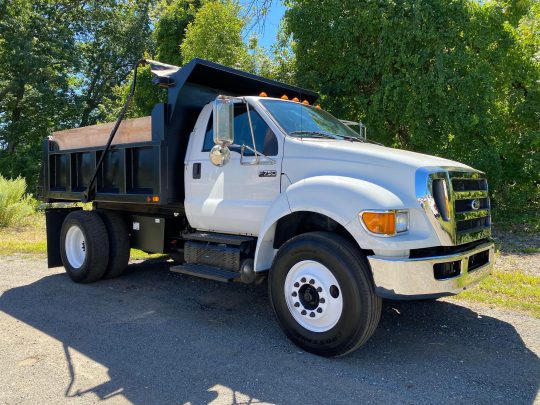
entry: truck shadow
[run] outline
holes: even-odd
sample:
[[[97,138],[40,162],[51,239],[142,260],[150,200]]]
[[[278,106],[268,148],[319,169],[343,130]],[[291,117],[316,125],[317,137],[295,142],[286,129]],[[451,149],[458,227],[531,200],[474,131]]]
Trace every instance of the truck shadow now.
[[[47,276],[31,284],[10,289],[0,296],[0,310],[63,343],[70,379],[64,395],[71,397],[94,394],[102,400],[120,394],[133,403],[207,403],[215,399],[223,403],[246,403],[269,402],[287,403],[416,402],[492,402],[534,403],[540,384],[540,363],[538,357],[528,349],[512,325],[495,318],[479,315],[470,309],[447,302],[385,302],[381,324],[368,344],[353,354],[339,359],[325,359],[303,352],[289,342],[279,330],[267,301],[266,285],[250,286],[217,283],[169,273],[165,262],[156,261],[131,265],[129,273],[121,278],[88,285],[74,285],[65,274]],[[72,360],[73,351],[79,352],[108,369],[109,381],[85,390],[78,388],[78,376]]]

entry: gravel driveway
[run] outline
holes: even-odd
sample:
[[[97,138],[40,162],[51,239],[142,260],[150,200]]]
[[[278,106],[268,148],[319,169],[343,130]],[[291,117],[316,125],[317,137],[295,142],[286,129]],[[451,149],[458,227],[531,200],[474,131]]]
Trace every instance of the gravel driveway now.
[[[219,283],[168,273],[166,261],[152,261],[131,265],[129,273],[122,278],[85,285],[73,284],[61,269],[46,269],[45,260],[2,256],[0,265],[0,403],[125,403],[148,404],[173,403],[290,403],[294,404],[375,403],[502,403],[523,404],[540,403],[540,320],[513,312],[447,302],[386,302],[380,326],[366,346],[344,358],[324,359],[301,351],[286,339],[275,322],[267,301],[266,287]]]

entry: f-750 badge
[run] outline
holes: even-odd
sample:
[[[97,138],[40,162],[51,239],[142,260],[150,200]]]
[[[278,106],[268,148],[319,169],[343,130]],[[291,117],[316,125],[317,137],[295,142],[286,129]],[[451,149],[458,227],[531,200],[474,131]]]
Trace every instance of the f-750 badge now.
[[[276,170],[263,170],[259,172],[259,177],[276,177],[277,175],[277,174]]]

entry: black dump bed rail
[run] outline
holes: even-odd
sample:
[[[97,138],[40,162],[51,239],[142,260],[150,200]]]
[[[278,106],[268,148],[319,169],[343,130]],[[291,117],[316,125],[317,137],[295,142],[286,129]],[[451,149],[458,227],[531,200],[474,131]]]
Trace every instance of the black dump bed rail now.
[[[58,132],[44,142],[40,197],[44,202],[71,201],[84,201],[84,193],[96,171],[96,178],[92,188],[92,200],[99,202],[110,202],[163,205],[176,205],[184,203],[184,160],[189,136],[202,108],[221,94],[236,96],[257,95],[264,91],[269,97],[279,97],[283,94],[313,103],[318,97],[316,93],[200,59],[194,59],[181,68],[148,61],[155,76],[154,82],[168,89],[168,103],[155,104],[151,116],[123,122],[111,143],[111,147],[106,149],[109,133],[114,124],[105,124]],[[95,170],[104,152],[102,164]]]

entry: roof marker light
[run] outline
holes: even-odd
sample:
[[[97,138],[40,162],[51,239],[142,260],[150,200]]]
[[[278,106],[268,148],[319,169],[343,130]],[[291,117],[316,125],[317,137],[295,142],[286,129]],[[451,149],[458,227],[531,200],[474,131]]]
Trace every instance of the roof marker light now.
[[[306,105],[310,105],[309,104],[308,100],[304,100],[303,99],[302,104]]]
[[[315,108],[321,109],[320,105],[315,105]]]
[[[262,92],[258,95],[261,97],[268,97],[267,93],[263,91],[264,92]]]
[[[296,97],[295,97],[291,100],[294,102],[299,102],[300,100]]]
[[[281,99],[284,100],[289,100],[288,96],[284,94],[284,95],[281,96]]]

